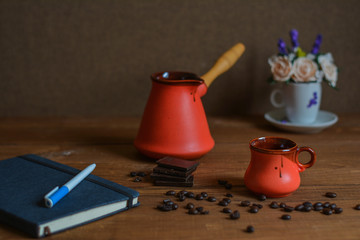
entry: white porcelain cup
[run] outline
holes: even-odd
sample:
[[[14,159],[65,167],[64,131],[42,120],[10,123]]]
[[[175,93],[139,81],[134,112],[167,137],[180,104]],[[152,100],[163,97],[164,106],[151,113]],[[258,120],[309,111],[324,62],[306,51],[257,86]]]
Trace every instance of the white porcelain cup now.
[[[279,108],[285,108],[286,116],[290,122],[294,123],[305,124],[309,124],[313,123],[316,119],[319,111],[321,99],[321,83],[317,82],[312,83],[290,83],[283,86],[283,88],[278,88],[273,90],[270,96],[270,100],[273,106]]]

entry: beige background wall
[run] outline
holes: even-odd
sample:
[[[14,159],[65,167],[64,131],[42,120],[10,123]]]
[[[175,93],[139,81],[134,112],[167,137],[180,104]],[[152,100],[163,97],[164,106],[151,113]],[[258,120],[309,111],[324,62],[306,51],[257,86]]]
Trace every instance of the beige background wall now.
[[[36,1],[0,0],[0,117],[7,116],[97,115],[136,116],[141,115],[151,88],[150,74],[157,71],[176,70],[190,71],[201,75],[207,71],[224,51],[240,40],[248,47],[244,55],[229,72],[225,73],[212,84],[203,100],[206,111],[209,115],[232,115],[261,114],[272,109],[268,100],[271,87],[267,82],[270,72],[266,59],[277,52],[277,38],[282,37],[289,45],[288,31],[293,28],[298,29],[302,48],[309,51],[317,34],[323,33],[322,52],[331,51],[340,70],[338,87],[341,91],[335,91],[324,85],[322,108],[337,113],[360,112],[360,33],[360,1],[356,0],[206,0],[112,0],[93,1],[89,0],[42,0]]]

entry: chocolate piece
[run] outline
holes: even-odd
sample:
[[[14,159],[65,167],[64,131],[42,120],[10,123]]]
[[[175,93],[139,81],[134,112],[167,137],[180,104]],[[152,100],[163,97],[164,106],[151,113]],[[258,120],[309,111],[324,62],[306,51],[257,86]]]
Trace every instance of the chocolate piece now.
[[[171,157],[167,156],[155,162],[159,165],[158,166],[166,168],[178,170],[187,172],[188,171],[192,169],[195,169],[199,164],[198,162],[194,161],[187,160],[176,158]]]
[[[165,186],[182,187],[192,187],[193,185],[193,178],[191,178],[191,181],[185,182],[174,182],[166,181],[156,180],[154,181],[154,185],[159,186]],[[183,194],[182,196],[186,198],[185,194],[184,196]]]
[[[166,168],[160,167],[158,166],[153,169],[153,173],[163,174],[173,176],[183,177],[187,177],[193,173],[196,169],[196,168],[190,170],[186,172],[173,169]]]
[[[163,174],[153,173],[150,175],[152,179],[157,180],[163,181],[178,182],[187,182],[191,181],[192,178],[193,180],[193,175],[189,175],[188,177],[181,177],[165,175]]]

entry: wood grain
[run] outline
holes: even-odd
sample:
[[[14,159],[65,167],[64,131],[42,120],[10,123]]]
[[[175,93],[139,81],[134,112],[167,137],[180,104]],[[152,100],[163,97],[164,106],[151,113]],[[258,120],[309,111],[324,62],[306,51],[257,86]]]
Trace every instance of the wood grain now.
[[[137,118],[14,118],[0,119],[0,158],[4,159],[27,153],[35,153],[77,168],[83,168],[94,161],[98,165],[93,174],[133,188],[140,192],[140,207],[48,237],[47,239],[202,239],[354,239],[360,239],[360,212],[353,209],[356,204],[360,204],[360,114],[340,115],[339,122],[334,126],[314,135],[296,134],[279,131],[269,126],[261,116],[232,118],[209,118],[209,125],[216,143],[214,149],[200,160],[200,164],[195,174],[195,186],[187,189],[195,193],[206,192],[220,201],[228,191],[234,195],[229,206],[232,210],[239,210],[241,215],[240,220],[230,220],[228,214],[222,213],[219,205],[205,201],[187,200],[178,203],[180,209],[170,212],[162,212],[155,209],[158,204],[167,197],[163,194],[170,189],[179,191],[184,189],[177,188],[154,186],[149,176],[141,182],[134,182],[129,175],[130,171],[144,171],[149,173],[155,165],[154,160],[146,158],[137,152],[132,143],[141,120]],[[317,153],[318,159],[314,166],[301,173],[301,187],[289,197],[278,199],[268,199],[260,203],[245,187],[243,177],[249,162],[250,154],[248,143],[252,139],[261,136],[280,136],[289,138],[301,145],[311,146]],[[331,201],[344,209],[343,213],[329,216],[313,211],[308,213],[292,212],[290,222],[279,219],[285,213],[278,209],[272,209],[267,206],[272,201],[284,202],[289,205],[294,206],[305,201],[320,202]],[[22,239],[27,238],[25,234],[0,223],[0,239]],[[209,215],[188,215],[184,206],[191,201],[197,206],[201,206],[210,211]],[[238,204],[243,200],[264,204],[264,208],[257,214],[252,214]],[[233,186],[232,190],[227,190],[216,182],[220,179],[228,180]],[[325,198],[324,194],[329,191],[336,192],[338,196],[334,199]],[[244,231],[249,224],[255,226],[255,232],[250,234]],[[306,161],[308,156],[304,154],[301,161]]]

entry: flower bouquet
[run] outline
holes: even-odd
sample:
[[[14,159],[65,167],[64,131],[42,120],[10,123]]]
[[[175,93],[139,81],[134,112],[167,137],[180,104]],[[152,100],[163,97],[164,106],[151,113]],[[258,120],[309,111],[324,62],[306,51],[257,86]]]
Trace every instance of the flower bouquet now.
[[[332,88],[336,88],[336,86],[338,75],[338,69],[335,64],[331,53],[323,54],[319,52],[322,39],[322,35],[318,33],[314,44],[310,53],[306,53],[300,48],[298,40],[298,31],[294,29],[290,31],[290,33],[292,48],[287,48],[285,42],[280,38],[278,42],[278,47],[279,53],[269,58],[268,61],[271,67],[272,76],[268,79],[272,82],[301,83],[322,82],[324,79]]]

